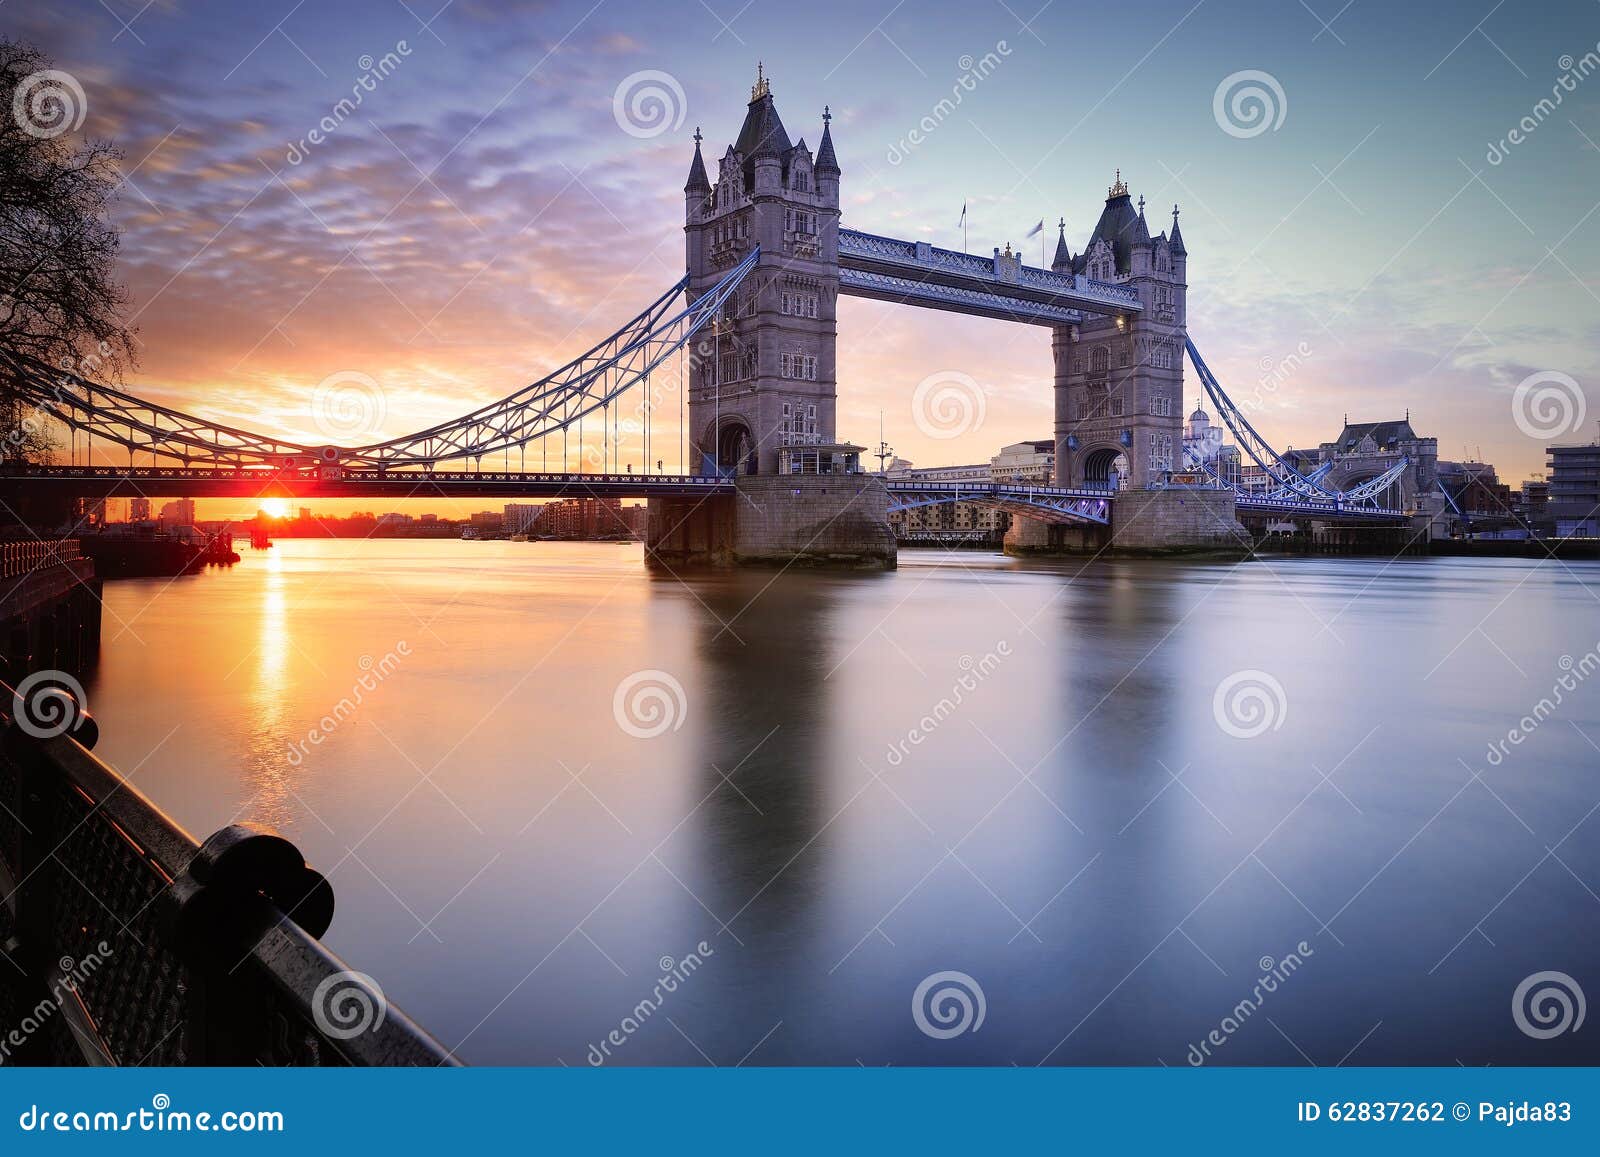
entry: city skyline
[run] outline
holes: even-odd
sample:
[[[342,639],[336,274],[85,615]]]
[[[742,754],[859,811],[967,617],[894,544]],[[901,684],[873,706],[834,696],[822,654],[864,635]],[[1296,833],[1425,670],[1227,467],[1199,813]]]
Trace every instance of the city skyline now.
[[[1510,483],[1543,471],[1546,442],[1588,440],[1589,422],[1534,439],[1513,420],[1513,390],[1534,373],[1566,374],[1592,414],[1594,219],[1582,191],[1600,120],[1581,76],[1561,106],[1513,145],[1504,134],[1596,45],[1574,5],[1535,25],[1444,4],[1387,14],[1356,6],[1332,20],[1256,5],[1161,7],[1135,36],[1102,14],[1046,11],[1027,23],[1000,6],[843,12],[798,41],[761,5],[690,30],[619,6],[531,6],[492,26],[482,5],[448,4],[435,16],[377,2],[332,15],[296,7],[258,29],[185,8],[117,14],[88,2],[14,21],[84,85],[84,133],[114,138],[128,153],[122,264],[142,342],[134,390],[227,422],[345,444],[416,428],[506,393],[586,346],[682,271],[680,190],[698,124],[713,155],[733,137],[759,59],[792,134],[817,145],[824,106],[832,108],[845,223],[958,248],[982,252],[1009,244],[1036,262],[1064,216],[1068,245],[1080,251],[1117,170],[1163,229],[1177,201],[1190,253],[1190,327],[1234,392],[1261,400],[1255,417],[1281,446],[1317,445],[1351,419],[1413,418],[1449,458],[1484,458]],[[1042,330],[851,300],[840,309],[839,432],[860,443],[886,439],[919,466],[979,460],[1003,445],[1050,432],[1049,340]],[[922,379],[966,373],[983,389],[983,416],[955,439],[917,428],[909,399]],[[1222,80],[1255,69],[1281,90],[1270,127],[1226,129]],[[1075,55],[1074,100],[1039,117],[1033,92],[1065,44],[1104,45]],[[666,103],[632,121],[624,82],[647,72]],[[342,390],[344,407],[315,422],[318,390]],[[1184,405],[1203,404],[1191,370]]]

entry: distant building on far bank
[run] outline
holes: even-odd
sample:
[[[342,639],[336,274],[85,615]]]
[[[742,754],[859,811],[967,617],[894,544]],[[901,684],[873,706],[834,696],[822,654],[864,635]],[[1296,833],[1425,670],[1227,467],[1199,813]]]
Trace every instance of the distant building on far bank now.
[[[165,527],[193,525],[197,519],[194,499],[183,498],[163,504],[158,521]]]
[[[1548,447],[1548,517],[1554,521],[1556,535],[1563,537],[1594,537],[1600,534],[1600,441],[1585,444],[1552,445]]]
[[[551,502],[544,505],[532,527],[532,532],[544,537],[571,539],[617,538],[626,536],[631,533],[623,515],[620,499],[586,497]]]
[[[884,473],[890,479],[936,482],[999,482],[1016,485],[1053,485],[1055,466],[1055,439],[1038,439],[1006,445],[986,463],[917,469],[909,461],[895,457]],[[900,541],[951,544],[964,543],[998,545],[1010,524],[1010,515],[988,504],[957,502],[918,507],[889,514],[890,523]]]
[[[1242,485],[1244,478],[1239,447],[1225,441],[1227,431],[1225,427],[1212,425],[1206,412],[1198,407],[1188,418],[1183,436],[1182,462],[1185,469],[1200,469],[1229,486]],[[1257,468],[1258,475],[1265,480],[1266,475]],[[1254,488],[1265,489],[1265,483]]]
[[[503,507],[503,529],[509,534],[529,534],[541,512],[542,504],[520,503],[510,503]]]
[[[1054,476],[1055,448],[1054,439],[1017,442],[1004,447],[990,460],[989,477],[994,481],[1041,485],[1052,485]]]

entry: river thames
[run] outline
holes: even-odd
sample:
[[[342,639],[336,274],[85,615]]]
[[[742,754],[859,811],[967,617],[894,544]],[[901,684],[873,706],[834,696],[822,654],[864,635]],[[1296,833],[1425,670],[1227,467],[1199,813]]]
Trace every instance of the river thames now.
[[[1594,1030],[1541,1039],[1520,1029],[1512,994],[1533,973],[1594,976],[1600,963],[1600,678],[1590,678],[1600,627],[1600,566],[1499,560],[1305,558],[1231,565],[1015,560],[992,554],[902,551],[899,571],[875,576],[749,571],[678,580],[646,572],[638,544],[290,540],[194,578],[107,582],[102,663],[86,689],[106,758],[199,838],[237,818],[277,827],[331,878],[339,906],[326,942],[463,1059],[478,1064],[1538,1064],[1600,1061]]]

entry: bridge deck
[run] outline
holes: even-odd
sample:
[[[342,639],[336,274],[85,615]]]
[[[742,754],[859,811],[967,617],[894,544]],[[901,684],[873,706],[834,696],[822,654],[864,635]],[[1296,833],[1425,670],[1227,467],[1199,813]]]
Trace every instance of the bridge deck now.
[[[261,497],[322,498],[388,497],[397,499],[439,497],[636,498],[733,493],[733,479],[713,476],[484,471],[450,471],[347,469],[329,472],[248,467],[81,467],[60,466],[0,469],[0,488],[28,487],[43,491],[55,489],[74,497],[251,498]]]
[[[733,478],[712,475],[622,474],[558,472],[337,469],[275,469],[266,467],[28,466],[0,467],[0,490],[26,488],[84,498],[145,496],[167,498],[426,498],[430,497],[629,498],[704,496],[734,492]],[[996,505],[1049,521],[1106,521],[1113,492],[1099,489],[972,481],[927,481],[886,479],[893,510],[963,501]],[[1392,522],[1410,517],[1403,511],[1363,505],[1239,497],[1239,512],[1349,521],[1371,520]]]

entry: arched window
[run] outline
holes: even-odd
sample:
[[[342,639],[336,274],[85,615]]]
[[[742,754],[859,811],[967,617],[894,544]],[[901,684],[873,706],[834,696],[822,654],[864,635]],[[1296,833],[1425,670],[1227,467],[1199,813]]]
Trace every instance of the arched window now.
[[[1107,347],[1102,345],[1094,347],[1091,352],[1090,363],[1090,373],[1106,373],[1109,365],[1109,353]]]

